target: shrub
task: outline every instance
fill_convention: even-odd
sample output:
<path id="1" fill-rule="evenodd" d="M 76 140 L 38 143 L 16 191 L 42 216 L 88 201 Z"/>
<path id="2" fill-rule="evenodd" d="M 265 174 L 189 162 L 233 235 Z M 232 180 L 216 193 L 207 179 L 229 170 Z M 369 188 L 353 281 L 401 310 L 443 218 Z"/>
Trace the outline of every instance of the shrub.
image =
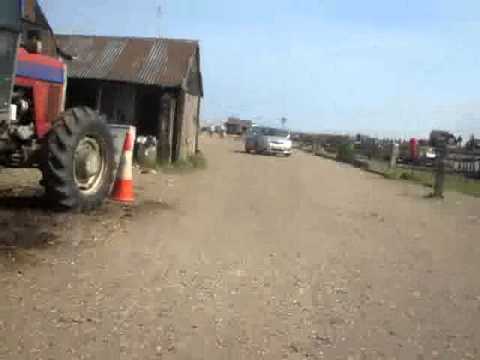
<path id="1" fill-rule="evenodd" d="M 338 146 L 337 153 L 337 160 L 340 161 L 348 163 L 353 163 L 355 158 L 355 154 L 353 146 L 353 144 L 347 143 Z"/>

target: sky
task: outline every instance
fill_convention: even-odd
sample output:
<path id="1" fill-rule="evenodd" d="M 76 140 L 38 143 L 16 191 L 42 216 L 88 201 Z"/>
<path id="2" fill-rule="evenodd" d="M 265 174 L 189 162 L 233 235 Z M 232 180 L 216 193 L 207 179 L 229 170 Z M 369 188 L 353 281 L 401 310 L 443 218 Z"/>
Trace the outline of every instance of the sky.
<path id="1" fill-rule="evenodd" d="M 281 117 L 287 117 L 290 129 L 319 132 L 361 132 L 379 136 L 425 136 L 433 129 L 445 129 L 467 136 L 471 133 L 480 134 L 480 2 L 476 0 L 246 0 L 239 1 L 217 0 L 86 0 L 75 2 L 60 0 L 40 0 L 55 32 L 66 33 L 129 36 L 152 36 L 194 39 L 200 41 L 205 91 L 201 120 L 218 122 L 232 116 L 254 120 L 260 124 L 279 125 Z"/>

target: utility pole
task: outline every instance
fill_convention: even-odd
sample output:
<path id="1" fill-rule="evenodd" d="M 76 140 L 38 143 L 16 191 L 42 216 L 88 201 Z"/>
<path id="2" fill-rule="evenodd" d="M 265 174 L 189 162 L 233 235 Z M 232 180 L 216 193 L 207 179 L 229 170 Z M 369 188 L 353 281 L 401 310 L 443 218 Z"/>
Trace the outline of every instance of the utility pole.
<path id="1" fill-rule="evenodd" d="M 164 7 L 163 0 L 157 0 L 156 4 L 155 13 L 155 17 L 157 18 L 157 22 L 156 24 L 157 28 L 155 30 L 157 31 L 157 35 L 160 36 L 164 35 L 163 34 L 162 27 L 162 20 L 164 13 Z"/>

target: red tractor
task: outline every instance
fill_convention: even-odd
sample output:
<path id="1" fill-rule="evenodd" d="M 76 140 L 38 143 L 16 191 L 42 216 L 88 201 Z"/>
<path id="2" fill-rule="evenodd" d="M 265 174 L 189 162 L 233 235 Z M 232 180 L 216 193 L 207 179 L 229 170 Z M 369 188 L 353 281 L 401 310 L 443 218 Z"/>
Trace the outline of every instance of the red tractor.
<path id="1" fill-rule="evenodd" d="M 65 110 L 65 103 L 67 80 L 67 68 L 62 59 L 68 57 L 56 45 L 55 37 L 38 3 L 34 0 L 0 0 L 0 166 L 11 167 L 37 168 L 42 171 L 43 177 L 41 183 L 45 188 L 45 192 L 52 205 L 65 209 L 89 210 L 99 206 L 108 195 L 112 186 L 114 174 L 114 154 L 113 139 L 104 117 L 97 112 L 87 107 L 79 107 Z"/>

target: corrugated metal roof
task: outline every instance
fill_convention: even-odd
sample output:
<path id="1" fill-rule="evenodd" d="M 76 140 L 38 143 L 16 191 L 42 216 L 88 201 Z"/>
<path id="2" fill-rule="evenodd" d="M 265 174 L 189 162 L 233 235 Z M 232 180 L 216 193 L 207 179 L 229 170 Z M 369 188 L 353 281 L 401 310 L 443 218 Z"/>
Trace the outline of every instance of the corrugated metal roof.
<path id="1" fill-rule="evenodd" d="M 70 35 L 56 35 L 59 48 L 76 58 L 68 63 L 69 76 L 75 78 L 106 80 L 172 87 L 182 86 L 187 78 L 192 60 L 198 55 L 198 42 L 194 41 L 154 38 L 137 38 Z"/>

